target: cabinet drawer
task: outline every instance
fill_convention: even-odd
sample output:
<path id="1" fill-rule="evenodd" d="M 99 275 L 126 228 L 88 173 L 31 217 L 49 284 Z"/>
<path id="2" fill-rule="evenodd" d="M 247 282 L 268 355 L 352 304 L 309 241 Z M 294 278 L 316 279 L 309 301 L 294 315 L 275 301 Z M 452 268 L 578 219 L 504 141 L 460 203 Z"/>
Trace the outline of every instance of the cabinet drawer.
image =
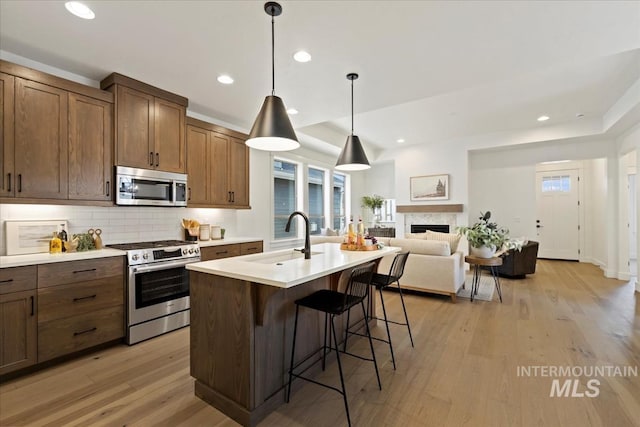
<path id="1" fill-rule="evenodd" d="M 36 288 L 37 278 L 37 266 L 16 267 L 0 269 L 0 295 L 14 292 L 30 290 Z"/>
<path id="2" fill-rule="evenodd" d="M 122 305 L 85 314 L 38 324 L 38 362 L 44 361 L 113 340 L 124 337 L 124 310 Z"/>
<path id="3" fill-rule="evenodd" d="M 205 261 L 219 259 L 230 257 L 239 256 L 241 252 L 240 244 L 229 244 L 231 245 L 226 245 L 206 247 L 201 248 L 201 257 L 202 261 Z"/>
<path id="4" fill-rule="evenodd" d="M 241 255 L 245 255 L 250 254 L 259 253 L 263 252 L 263 242 L 261 241 L 257 241 L 255 242 L 241 243 L 240 248 Z"/>
<path id="5" fill-rule="evenodd" d="M 124 284 L 122 276 L 115 276 L 87 282 L 39 289 L 38 294 L 38 322 L 42 323 L 53 320 L 77 315 L 124 304 Z"/>
<path id="6" fill-rule="evenodd" d="M 64 262 L 38 265 L 38 288 L 43 288 L 47 287 L 80 282 L 113 276 L 124 276 L 124 257 L 111 257 L 107 258 Z"/>

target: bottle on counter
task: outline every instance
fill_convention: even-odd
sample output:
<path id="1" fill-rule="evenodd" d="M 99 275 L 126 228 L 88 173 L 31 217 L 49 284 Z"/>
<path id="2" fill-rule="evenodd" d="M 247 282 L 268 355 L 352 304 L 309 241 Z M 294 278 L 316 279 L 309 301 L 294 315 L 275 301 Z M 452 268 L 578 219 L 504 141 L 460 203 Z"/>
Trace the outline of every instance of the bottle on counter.
<path id="1" fill-rule="evenodd" d="M 54 254 L 63 252 L 62 251 L 62 247 L 63 245 L 61 240 L 58 236 L 58 232 L 53 232 L 53 233 L 52 237 L 49 243 L 49 253 Z"/>
<path id="2" fill-rule="evenodd" d="M 357 239 L 356 244 L 359 246 L 363 246 L 365 245 L 364 238 L 365 235 L 364 230 L 364 224 L 361 217 L 359 217 L 359 219 L 357 227 Z"/>
<path id="3" fill-rule="evenodd" d="M 356 244 L 356 234 L 354 229 L 353 218 L 352 216 L 348 225 L 348 234 L 347 232 L 348 238 L 348 244 Z"/>
<path id="4" fill-rule="evenodd" d="M 61 242 L 61 244 L 62 252 L 66 252 L 65 243 L 66 242 L 68 241 L 68 237 L 67 233 L 64 228 L 64 224 L 60 224 L 60 231 L 58 232 L 58 236 Z"/>

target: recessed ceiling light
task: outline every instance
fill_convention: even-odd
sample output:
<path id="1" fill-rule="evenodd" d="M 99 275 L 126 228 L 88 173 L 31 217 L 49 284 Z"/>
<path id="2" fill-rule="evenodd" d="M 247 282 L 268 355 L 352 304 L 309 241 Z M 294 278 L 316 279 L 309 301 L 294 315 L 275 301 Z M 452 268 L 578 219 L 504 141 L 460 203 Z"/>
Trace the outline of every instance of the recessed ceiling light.
<path id="1" fill-rule="evenodd" d="M 89 7 L 82 3 L 75 1 L 69 1 L 64 4 L 67 10 L 74 15 L 84 19 L 95 19 L 95 14 Z"/>
<path id="2" fill-rule="evenodd" d="M 298 114 L 298 110 L 297 110 L 294 108 L 289 108 L 286 110 L 289 115 L 294 115 Z"/>
<path id="3" fill-rule="evenodd" d="M 293 57 L 298 62 L 305 63 L 311 61 L 311 55 L 307 52 L 302 50 L 297 52 L 296 52 Z"/>
<path id="4" fill-rule="evenodd" d="M 543 115 L 539 117 L 538 116 L 537 121 L 541 122 L 546 121 L 550 119 L 550 117 L 545 115 Z"/>
<path id="5" fill-rule="evenodd" d="M 217 81 L 223 84 L 232 84 L 234 81 L 234 79 L 227 75 L 220 75 L 217 79 Z"/>
<path id="6" fill-rule="evenodd" d="M 583 118 L 584 116 L 584 114 L 582 113 L 577 113 L 576 116 L 576 118 Z"/>
<path id="7" fill-rule="evenodd" d="M 399 143 L 404 143 L 405 141 L 405 139 L 399 138 L 401 139 L 397 139 L 396 142 Z"/>

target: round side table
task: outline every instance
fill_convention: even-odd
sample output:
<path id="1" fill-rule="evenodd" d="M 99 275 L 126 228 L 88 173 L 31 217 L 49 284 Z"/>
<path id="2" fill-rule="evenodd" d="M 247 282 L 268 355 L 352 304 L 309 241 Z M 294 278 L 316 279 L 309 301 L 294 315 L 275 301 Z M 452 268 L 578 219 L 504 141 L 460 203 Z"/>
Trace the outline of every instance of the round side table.
<path id="1" fill-rule="evenodd" d="M 467 254 L 465 257 L 465 262 L 469 263 L 474 269 L 472 284 L 471 295 L 470 299 L 473 301 L 475 295 L 477 294 L 482 273 L 482 267 L 489 267 L 499 296 L 500 302 L 502 303 L 501 287 L 500 286 L 499 277 L 497 273 L 497 267 L 501 265 L 503 261 L 501 257 L 485 258 L 481 258 Z"/>

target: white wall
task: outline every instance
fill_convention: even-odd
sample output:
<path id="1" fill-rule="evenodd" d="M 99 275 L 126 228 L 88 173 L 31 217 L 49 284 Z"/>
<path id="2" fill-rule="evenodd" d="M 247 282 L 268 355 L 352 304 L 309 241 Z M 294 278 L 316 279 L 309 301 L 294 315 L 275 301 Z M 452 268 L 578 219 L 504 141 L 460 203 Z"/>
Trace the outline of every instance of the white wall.
<path id="1" fill-rule="evenodd" d="M 607 185 L 607 164 L 606 159 L 592 159 L 583 162 L 584 180 L 584 227 L 585 231 L 584 236 L 584 254 L 583 259 L 605 268 L 607 256 L 606 246 L 602 243 L 606 241 L 606 229 L 602 226 L 607 223 L 607 212 L 604 201 L 607 197 L 608 190 Z"/>

